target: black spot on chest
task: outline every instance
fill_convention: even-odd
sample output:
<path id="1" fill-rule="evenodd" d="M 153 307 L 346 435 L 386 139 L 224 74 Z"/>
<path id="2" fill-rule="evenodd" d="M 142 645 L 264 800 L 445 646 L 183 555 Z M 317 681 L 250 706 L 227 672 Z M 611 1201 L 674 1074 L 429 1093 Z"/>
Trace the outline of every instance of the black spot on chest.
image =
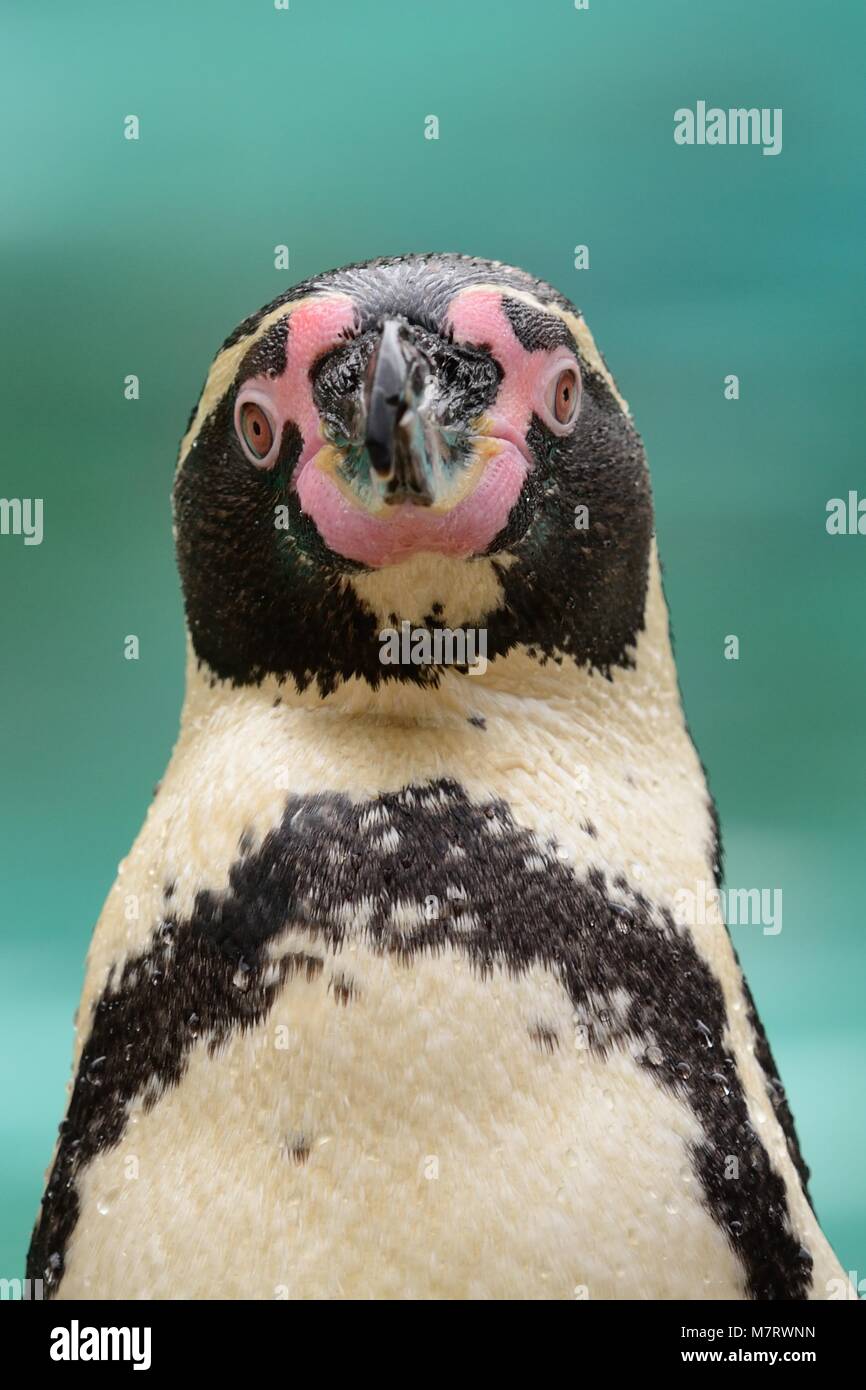
<path id="1" fill-rule="evenodd" d="M 419 954 L 458 950 L 485 979 L 498 967 L 517 975 L 539 964 L 557 975 L 584 1027 L 587 1044 L 599 1057 L 626 1046 L 656 1083 L 691 1107 L 703 1135 L 690 1154 L 707 1206 L 742 1261 L 745 1288 L 753 1299 L 803 1298 L 810 1287 L 812 1261 L 793 1234 L 785 1188 L 751 1122 L 734 1058 L 726 1044 L 726 1012 L 719 984 L 688 936 L 678 931 L 669 912 L 654 906 L 620 876 L 615 893 L 599 870 L 578 878 L 556 848 L 516 823 L 504 802 L 473 803 L 454 783 L 437 781 L 356 805 L 340 794 L 289 798 L 280 824 L 232 865 L 227 891 L 201 891 L 190 916 L 167 918 L 144 951 L 111 979 L 96 1006 L 28 1261 L 28 1271 L 54 1293 L 62 1277 L 66 1246 L 79 1216 L 78 1178 L 96 1154 L 117 1145 L 124 1133 L 128 1101 L 139 1095 L 151 1109 L 166 1089 L 181 1082 L 191 1049 L 201 1038 L 213 1054 L 230 1034 L 262 1022 L 287 978 L 300 972 L 312 980 L 322 972 L 325 952 L 337 953 L 359 932 L 373 949 L 409 965 Z M 338 971 L 331 978 L 335 1002 L 348 1007 L 355 995 L 350 979 Z M 540 1019 L 534 1042 L 548 1052 L 554 1039 Z M 309 946 L 293 950 L 292 936 L 303 932 Z M 268 951 L 278 937 L 282 950 L 276 962 Z"/>

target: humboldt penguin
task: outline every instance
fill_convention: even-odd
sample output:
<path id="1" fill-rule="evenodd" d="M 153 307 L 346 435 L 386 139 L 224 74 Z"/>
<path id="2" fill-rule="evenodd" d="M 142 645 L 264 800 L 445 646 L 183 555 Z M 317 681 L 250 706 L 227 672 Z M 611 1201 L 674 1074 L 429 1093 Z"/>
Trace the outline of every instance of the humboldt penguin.
<path id="1" fill-rule="evenodd" d="M 329 1299 L 826 1299 L 843 1273 L 816 1221 L 789 1106 L 719 909 L 682 910 L 722 869 L 717 817 L 681 706 L 656 547 L 648 466 L 630 412 L 580 312 L 551 286 L 512 266 L 457 254 L 382 258 L 312 277 L 242 322 L 217 353 L 181 444 L 173 495 L 176 547 L 188 628 L 188 681 L 178 740 L 160 787 L 95 927 L 78 1020 L 74 1081 L 29 1254 L 28 1272 L 57 1297 Z M 483 636 L 485 662 L 469 660 Z"/>

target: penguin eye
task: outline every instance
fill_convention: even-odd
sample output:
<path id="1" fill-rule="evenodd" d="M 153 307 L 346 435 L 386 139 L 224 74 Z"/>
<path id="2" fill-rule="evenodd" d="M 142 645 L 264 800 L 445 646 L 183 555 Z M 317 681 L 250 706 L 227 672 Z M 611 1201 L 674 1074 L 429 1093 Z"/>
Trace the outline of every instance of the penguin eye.
<path id="1" fill-rule="evenodd" d="M 579 413 L 582 389 L 580 369 L 573 355 L 564 356 L 561 351 L 547 369 L 539 384 L 538 393 L 535 398 L 538 413 L 549 430 L 558 435 L 564 435 L 570 431 Z"/>
<path id="2" fill-rule="evenodd" d="M 255 400 L 247 399 L 240 404 L 236 417 L 236 430 L 248 455 L 254 463 L 262 463 L 267 459 L 273 447 L 275 436 L 275 431 L 272 423 L 263 406 Z"/>
<path id="3" fill-rule="evenodd" d="M 571 368 L 567 368 L 560 372 L 555 381 L 552 403 L 553 413 L 555 418 L 560 425 L 568 425 L 574 417 L 579 396 L 579 385 L 576 372 Z"/>

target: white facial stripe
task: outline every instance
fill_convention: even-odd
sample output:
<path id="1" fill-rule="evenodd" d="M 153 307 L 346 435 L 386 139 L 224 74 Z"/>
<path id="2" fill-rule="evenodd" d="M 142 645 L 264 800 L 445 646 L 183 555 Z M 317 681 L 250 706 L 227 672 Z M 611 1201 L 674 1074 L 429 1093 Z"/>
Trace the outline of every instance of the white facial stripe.
<path id="1" fill-rule="evenodd" d="M 460 291 L 457 297 L 476 293 L 493 291 L 506 297 L 519 300 L 536 309 L 562 320 L 570 330 L 586 363 L 602 377 L 625 414 L 630 415 L 628 404 L 620 393 L 613 378 L 605 364 L 583 317 L 567 310 L 552 302 L 543 302 L 530 293 L 497 283 L 490 283 L 470 286 Z"/>

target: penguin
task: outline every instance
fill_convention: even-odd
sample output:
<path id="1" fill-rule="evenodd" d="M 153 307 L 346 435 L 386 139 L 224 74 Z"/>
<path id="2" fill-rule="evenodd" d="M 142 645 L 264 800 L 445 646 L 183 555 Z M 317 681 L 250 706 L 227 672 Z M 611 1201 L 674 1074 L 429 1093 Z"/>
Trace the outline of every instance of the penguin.
<path id="1" fill-rule="evenodd" d="M 240 324 L 217 353 L 181 444 L 173 491 L 174 534 L 188 630 L 187 687 L 177 743 L 142 828 L 112 887 L 92 938 L 78 1020 L 71 1092 L 30 1247 L 27 1273 L 58 1299 L 822 1299 L 846 1278 L 818 1224 L 786 1094 L 720 912 L 683 913 L 683 894 L 722 877 L 718 816 L 683 713 L 662 585 L 646 459 L 629 410 L 579 310 L 553 287 L 510 265 L 457 254 L 410 254 L 351 265 L 304 281 Z M 468 660 L 468 632 L 484 635 L 485 662 Z M 383 633 L 409 638 L 386 661 Z"/>

